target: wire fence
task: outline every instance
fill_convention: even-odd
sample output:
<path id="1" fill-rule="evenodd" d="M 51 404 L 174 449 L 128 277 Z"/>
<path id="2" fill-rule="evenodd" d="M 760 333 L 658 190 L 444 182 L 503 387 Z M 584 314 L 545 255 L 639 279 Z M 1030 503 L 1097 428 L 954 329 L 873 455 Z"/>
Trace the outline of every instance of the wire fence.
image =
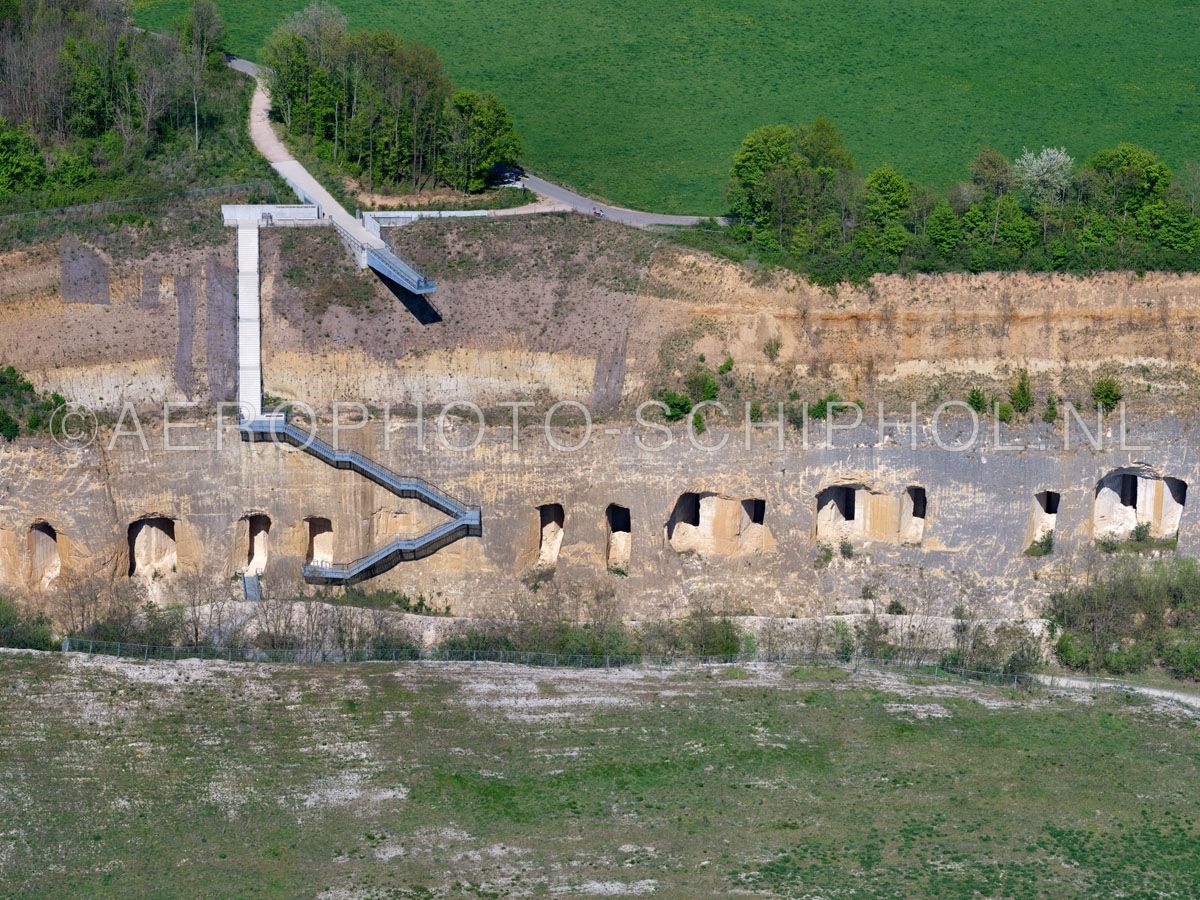
<path id="1" fill-rule="evenodd" d="M 851 670 L 900 671 L 904 673 L 1014 687 L 1047 684 L 1046 677 L 1025 673 L 989 672 L 951 666 L 921 658 L 885 658 L 838 654 L 756 654 L 728 656 L 706 656 L 651 654 L 585 654 L 508 650 L 454 650 L 411 647 L 342 649 L 336 648 L 269 648 L 246 646 L 166 646 L 103 641 L 82 637 L 64 637 L 61 651 L 144 660 L 217 660 L 229 662 L 295 664 L 341 664 L 427 662 L 456 663 L 494 663 L 565 669 L 622 669 L 626 668 L 677 669 L 707 666 L 764 663 L 782 666 L 833 666 Z"/>

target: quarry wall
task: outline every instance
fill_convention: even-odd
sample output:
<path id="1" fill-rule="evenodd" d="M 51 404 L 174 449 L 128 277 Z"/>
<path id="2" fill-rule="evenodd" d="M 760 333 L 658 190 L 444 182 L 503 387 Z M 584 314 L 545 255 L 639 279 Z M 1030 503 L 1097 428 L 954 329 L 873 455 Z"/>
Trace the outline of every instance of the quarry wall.
<path id="1" fill-rule="evenodd" d="M 754 435 L 748 450 L 743 432 L 708 431 L 705 441 L 730 440 L 719 451 L 697 450 L 677 430 L 674 445 L 660 452 L 647 449 L 661 434 L 597 431 L 586 448 L 567 454 L 549 447 L 536 428 L 523 431 L 515 451 L 510 428 L 487 427 L 474 450 L 450 451 L 431 439 L 422 451 L 403 422 L 341 434 L 342 444 L 483 505 L 483 537 L 464 539 L 425 560 L 401 565 L 368 584 L 427 595 L 462 615 L 496 615 L 537 581 L 581 592 L 610 588 L 629 619 L 674 614 L 701 603 L 745 614 L 795 616 L 855 612 L 897 599 L 910 611 L 945 615 L 961 602 L 983 618 L 1032 618 L 1060 578 L 1081 571 L 1094 547 L 1102 482 L 1120 469 L 1196 485 L 1195 427 L 1172 419 L 1139 432 L 1140 450 L 1121 450 L 1110 427 L 1105 450 L 1078 443 L 1063 451 L 1053 429 L 1001 432 L 1006 447 L 956 452 L 885 437 L 868 425 L 836 435 L 836 446 L 803 448 L 792 433 L 780 450 L 774 433 Z M 163 449 L 161 431 L 150 426 L 141 440 L 106 434 L 82 452 L 32 442 L 0 447 L 0 582 L 29 591 L 47 586 L 46 525 L 54 531 L 61 571 L 168 579 L 189 571 L 223 579 L 251 566 L 262 570 L 266 584 L 294 584 L 302 560 L 318 556 L 345 562 L 365 554 L 388 536 L 417 534 L 437 524 L 439 514 L 281 445 L 240 443 L 233 428 L 200 423 L 185 436 L 198 450 Z M 819 495 L 836 485 L 855 486 L 873 496 L 870 519 L 860 532 L 821 533 Z M 1046 512 L 1036 495 L 1055 492 L 1054 551 L 1041 559 L 1024 555 Z M 1195 554 L 1200 545 L 1195 509 L 1185 502 L 1178 518 L 1179 553 Z M 479 436 L 474 424 L 449 429 L 446 442 L 463 447 Z M 904 499 L 915 486 L 925 493 L 919 532 L 912 531 L 913 508 Z M 699 497 L 694 515 L 688 493 Z M 547 520 L 545 507 L 560 506 Z"/>

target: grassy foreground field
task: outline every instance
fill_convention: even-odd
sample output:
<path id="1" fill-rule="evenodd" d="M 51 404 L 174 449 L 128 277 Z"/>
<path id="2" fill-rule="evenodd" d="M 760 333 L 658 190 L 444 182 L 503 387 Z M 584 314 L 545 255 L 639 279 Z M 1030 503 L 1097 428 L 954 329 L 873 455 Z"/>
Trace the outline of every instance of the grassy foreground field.
<path id="1" fill-rule="evenodd" d="M 1196 52 L 1200 5 L 1177 0 L 1133 4 L 1112 0 L 1017 0 L 1004 4 L 916 0 L 898 5 L 884 0 L 839 0 L 788 4 L 770 0 L 672 2 L 668 0 L 525 0 L 501 5 L 473 2 L 338 0 L 354 28 L 386 28 L 439 49 L 456 83 L 495 90 L 514 112 L 526 145 L 526 163 L 540 172 L 605 199 L 668 212 L 719 213 L 732 154 L 747 131 L 759 125 L 828 116 L 843 130 L 858 161 L 868 167 L 890 161 L 910 177 L 948 182 L 964 177 L 965 163 L 983 143 L 1012 154 L 1046 145 L 1063 146 L 1078 157 L 1125 139 L 1148 145 L 1171 165 L 1196 156 L 1200 140 L 1200 57 Z M 308 0 L 218 1 L 229 24 L 231 49 L 254 58 L 271 28 Z M 183 12 L 187 0 L 137 0 L 136 19 L 146 27 L 165 28 Z"/>
<path id="2" fill-rule="evenodd" d="M 772 896 L 1031 896 L 1062 895 L 1195 896 L 1200 892 L 1200 723 L 1181 712 L 1125 701 L 1014 695 L 977 687 L 819 669 L 732 669 L 684 672 L 554 672 L 513 667 L 416 665 L 306 668 L 150 663 L 10 653 L 0 657 L 0 885 L 31 896 L 462 896 L 649 894 L 677 897 L 722 896 L 739 890 Z"/>

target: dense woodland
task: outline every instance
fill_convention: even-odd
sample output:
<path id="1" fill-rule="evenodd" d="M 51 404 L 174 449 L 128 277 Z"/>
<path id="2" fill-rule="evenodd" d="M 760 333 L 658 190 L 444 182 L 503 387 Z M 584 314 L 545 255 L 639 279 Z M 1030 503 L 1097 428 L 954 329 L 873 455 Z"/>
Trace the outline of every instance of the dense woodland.
<path id="1" fill-rule="evenodd" d="M 837 129 L 826 119 L 817 119 L 809 125 L 760 127 L 748 135 L 735 156 L 728 191 L 735 238 L 770 260 L 780 261 L 823 282 L 862 278 L 876 272 L 919 272 L 1013 270 L 1082 272 L 1125 269 L 1197 270 L 1200 263 L 1200 167 L 1191 163 L 1175 174 L 1150 151 L 1127 143 L 1098 152 L 1079 164 L 1063 149 L 1026 150 L 1013 162 L 994 149 L 982 149 L 970 165 L 968 177 L 944 191 L 910 181 L 889 165 L 861 176 Z"/>
<path id="2" fill-rule="evenodd" d="M 173 34 L 159 35 L 131 29 L 127 4 L 118 0 L 66 0 L 50 3 L 33 0 L 0 0 L 0 203 L 11 209 L 63 206 L 95 199 L 146 194 L 164 188 L 180 188 L 261 177 L 266 171 L 244 135 L 248 82 L 226 68 L 220 49 L 225 27 L 212 0 L 196 0 Z"/>
<path id="3" fill-rule="evenodd" d="M 291 18 L 271 35 L 266 45 L 266 62 L 270 68 L 273 111 L 291 137 L 307 140 L 318 154 L 361 179 L 368 188 L 405 186 L 415 191 L 439 182 L 461 191 L 478 192 L 519 159 L 521 144 L 512 120 L 502 103 L 492 93 L 453 87 L 435 50 L 402 41 L 390 32 L 356 33 L 348 32 L 345 18 L 334 7 L 315 3 Z"/>

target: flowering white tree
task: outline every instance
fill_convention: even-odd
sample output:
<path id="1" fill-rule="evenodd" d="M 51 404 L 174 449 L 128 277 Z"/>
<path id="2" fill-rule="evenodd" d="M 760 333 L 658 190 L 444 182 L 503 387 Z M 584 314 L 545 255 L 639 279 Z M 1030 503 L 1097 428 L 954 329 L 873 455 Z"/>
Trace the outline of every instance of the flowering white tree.
<path id="1" fill-rule="evenodd" d="M 1061 205 L 1065 199 L 1075 162 L 1064 148 L 1044 148 L 1037 154 L 1025 148 L 1013 166 L 1019 186 L 1037 206 Z"/>

